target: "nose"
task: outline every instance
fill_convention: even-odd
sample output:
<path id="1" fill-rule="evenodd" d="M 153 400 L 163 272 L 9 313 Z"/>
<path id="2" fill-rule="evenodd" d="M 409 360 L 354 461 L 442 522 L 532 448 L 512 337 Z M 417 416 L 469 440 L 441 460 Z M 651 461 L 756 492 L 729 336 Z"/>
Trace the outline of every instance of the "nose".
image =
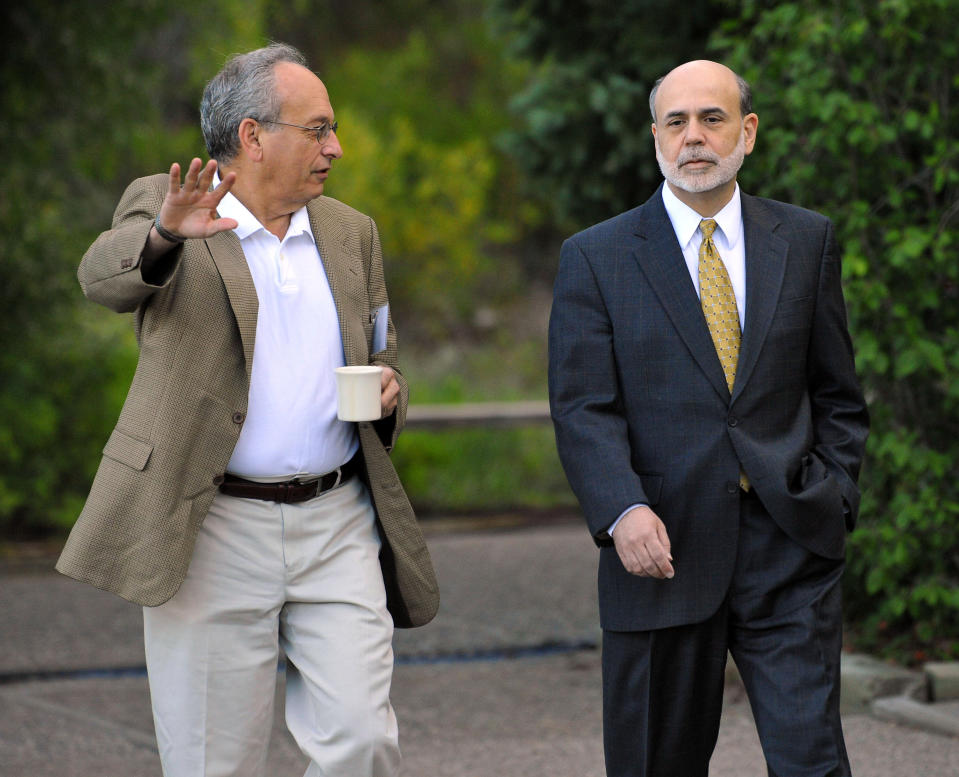
<path id="1" fill-rule="evenodd" d="M 684 141 L 685 145 L 700 145 L 705 143 L 705 138 L 702 126 L 698 120 L 694 118 L 689 121 L 687 125 Z"/>
<path id="2" fill-rule="evenodd" d="M 330 134 L 323 143 L 323 154 L 329 158 L 338 159 L 343 156 L 343 151 L 335 132 L 331 130 Z"/>

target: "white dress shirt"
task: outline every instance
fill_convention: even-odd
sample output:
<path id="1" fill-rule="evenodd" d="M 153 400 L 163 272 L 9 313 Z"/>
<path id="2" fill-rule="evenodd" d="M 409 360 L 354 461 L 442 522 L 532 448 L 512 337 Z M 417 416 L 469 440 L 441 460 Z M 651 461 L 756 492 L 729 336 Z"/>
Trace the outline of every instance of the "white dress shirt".
<path id="1" fill-rule="evenodd" d="M 713 234 L 713 241 L 730 278 L 737 304 L 741 332 L 745 322 L 746 285 L 744 228 L 742 218 L 740 190 L 737 182 L 732 198 L 713 218 L 718 224 Z M 684 257 L 696 294 L 700 296 L 699 277 L 699 250 L 703 237 L 700 224 L 704 217 L 683 202 L 673 193 L 668 184 L 662 186 L 663 202 Z M 618 524 L 629 511 L 641 505 L 636 504 L 628 507 L 611 525 L 607 531 L 611 535 Z"/>
<path id="2" fill-rule="evenodd" d="M 737 302 L 741 331 L 745 321 L 745 245 L 741 206 L 740 191 L 737 183 L 732 199 L 712 218 L 718 223 L 713 235 L 713 241 L 729 276 Z M 699 250 L 703 237 L 700 225 L 703 217 L 676 197 L 668 185 L 664 185 L 662 191 L 663 202 L 681 248 L 697 295 L 699 295 Z"/>
<path id="3" fill-rule="evenodd" d="M 305 206 L 292 214 L 290 226 L 282 241 L 267 230 L 231 192 L 218 205 L 218 215 L 235 219 L 239 223 L 236 229 L 256 290 L 258 301 L 256 335 L 247 416 L 226 471 L 244 478 L 273 480 L 328 473 L 349 460 L 359 447 L 355 424 L 337 420 L 334 368 L 344 365 L 344 355 L 337 313 L 328 280 L 312 232 Z"/>

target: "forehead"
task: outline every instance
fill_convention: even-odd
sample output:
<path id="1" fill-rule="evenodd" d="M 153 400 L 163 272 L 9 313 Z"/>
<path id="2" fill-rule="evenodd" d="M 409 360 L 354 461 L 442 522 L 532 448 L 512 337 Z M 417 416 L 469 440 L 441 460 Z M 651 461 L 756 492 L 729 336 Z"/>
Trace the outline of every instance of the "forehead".
<path id="1" fill-rule="evenodd" d="M 333 112 L 328 93 L 324 84 L 311 70 L 293 63 L 283 62 L 276 65 L 275 78 L 277 92 L 282 104 L 282 115 L 287 119 L 294 119 L 302 123 L 318 122 L 332 119 Z"/>
<path id="2" fill-rule="evenodd" d="M 712 63 L 696 63 L 690 66 L 678 68 L 667 75 L 657 91 L 655 102 L 656 115 L 660 117 L 676 113 L 693 115 L 714 108 L 719 108 L 731 115 L 738 115 L 740 111 L 740 97 L 738 84 L 731 70 Z"/>

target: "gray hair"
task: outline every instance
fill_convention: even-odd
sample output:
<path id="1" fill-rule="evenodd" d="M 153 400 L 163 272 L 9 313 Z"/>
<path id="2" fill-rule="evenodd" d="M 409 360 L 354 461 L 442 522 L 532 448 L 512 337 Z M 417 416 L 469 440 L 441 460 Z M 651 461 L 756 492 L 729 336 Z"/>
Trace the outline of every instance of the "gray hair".
<path id="1" fill-rule="evenodd" d="M 213 77 L 205 87 L 200 105 L 200 124 L 209 157 L 222 164 L 230 162 L 240 150 L 238 132 L 240 123 L 247 117 L 265 123 L 278 120 L 282 107 L 275 90 L 275 66 L 282 62 L 289 62 L 307 67 L 306 59 L 300 51 L 288 44 L 275 43 L 250 52 L 232 56 L 217 75 Z"/>
<path id="2" fill-rule="evenodd" d="M 749 84 L 739 75 L 734 73 L 739 88 L 740 96 L 740 106 L 741 116 L 745 116 L 752 112 L 752 93 Z M 651 90 L 649 97 L 649 106 L 654 124 L 656 122 L 655 103 L 655 99 L 659 88 L 666 76 L 662 76 L 656 80 Z"/>

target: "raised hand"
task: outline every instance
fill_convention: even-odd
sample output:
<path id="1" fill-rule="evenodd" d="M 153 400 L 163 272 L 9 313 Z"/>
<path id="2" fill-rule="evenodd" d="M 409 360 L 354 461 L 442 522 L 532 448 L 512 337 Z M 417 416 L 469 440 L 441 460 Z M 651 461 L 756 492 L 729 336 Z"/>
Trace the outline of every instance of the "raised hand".
<path id="1" fill-rule="evenodd" d="M 224 175 L 219 185 L 211 192 L 210 187 L 217 168 L 216 160 L 209 160 L 204 167 L 200 158 L 194 158 L 190 164 L 182 185 L 180 181 L 180 165 L 174 162 L 170 169 L 170 184 L 159 214 L 159 221 L 164 231 L 178 238 L 207 238 L 219 232 L 235 228 L 237 224 L 235 219 L 217 217 L 216 208 L 235 182 L 236 174 L 231 172 Z"/>

